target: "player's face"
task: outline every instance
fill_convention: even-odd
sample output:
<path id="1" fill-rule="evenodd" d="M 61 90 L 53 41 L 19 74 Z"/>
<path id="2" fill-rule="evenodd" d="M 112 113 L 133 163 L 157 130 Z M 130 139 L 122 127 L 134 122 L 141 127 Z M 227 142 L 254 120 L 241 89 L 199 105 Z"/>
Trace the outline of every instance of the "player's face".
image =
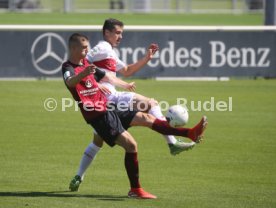
<path id="1" fill-rule="evenodd" d="M 85 40 L 85 41 L 80 42 L 80 43 L 76 49 L 78 54 L 79 54 L 80 58 L 85 58 L 88 52 L 88 41 Z"/>
<path id="2" fill-rule="evenodd" d="M 113 46 L 111 47 L 115 47 L 118 46 L 122 38 L 123 31 L 123 27 L 121 27 L 117 25 L 115 25 L 115 28 L 111 31 L 106 30 L 105 35 L 105 40 L 111 44 Z"/>

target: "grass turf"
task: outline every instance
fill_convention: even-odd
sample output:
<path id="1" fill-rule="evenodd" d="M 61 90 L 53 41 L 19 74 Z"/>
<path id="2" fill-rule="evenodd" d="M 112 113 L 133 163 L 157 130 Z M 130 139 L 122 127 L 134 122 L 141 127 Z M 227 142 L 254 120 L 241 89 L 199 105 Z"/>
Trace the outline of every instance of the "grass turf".
<path id="1" fill-rule="evenodd" d="M 60 13 L 0 13 L 0 24 L 61 24 L 70 25 L 74 24 L 79 25 L 102 25 L 105 19 L 112 17 L 122 20 L 126 25 L 219 25 L 263 25 L 263 14 L 98 14 L 92 13 L 86 14 L 72 13 L 68 14 Z"/>
<path id="2" fill-rule="evenodd" d="M 204 207 L 236 208 L 257 207 L 271 208 L 276 206 L 276 179 L 275 172 L 276 142 L 275 138 L 276 128 L 275 120 L 276 80 L 235 80 L 227 82 L 159 82 L 151 80 L 136 80 L 139 93 L 175 104 L 177 97 L 183 97 L 190 101 L 206 101 L 215 96 L 215 100 L 223 100 L 227 101 L 229 96 L 233 98 L 233 112 L 190 112 L 190 120 L 188 126 L 194 125 L 204 113 L 208 116 L 209 122 L 205 142 L 195 147 L 192 151 L 186 152 L 174 157 L 170 155 L 167 146 L 161 136 L 151 130 L 140 127 L 131 128 L 130 131 L 138 142 L 141 181 L 144 188 L 160 197 L 156 200 L 135 200 L 126 198 L 129 185 L 123 164 L 124 152 L 120 147 L 109 148 L 106 144 L 100 152 L 94 162 L 93 167 L 88 170 L 85 180 L 77 193 L 67 192 L 69 182 L 77 170 L 80 158 L 91 137 L 91 129 L 83 120 L 79 112 L 75 112 L 73 108 L 61 111 L 61 98 L 71 98 L 61 81 L 8 82 L 4 81 L 0 82 L 1 92 L 0 113 L 1 117 L 0 158 L 1 169 L 0 176 L 0 192 L 1 208 L 20 207 L 121 207 L 188 207 L 193 208 Z M 58 100 L 58 109 L 52 112 L 45 111 L 43 103 L 48 96 Z"/>

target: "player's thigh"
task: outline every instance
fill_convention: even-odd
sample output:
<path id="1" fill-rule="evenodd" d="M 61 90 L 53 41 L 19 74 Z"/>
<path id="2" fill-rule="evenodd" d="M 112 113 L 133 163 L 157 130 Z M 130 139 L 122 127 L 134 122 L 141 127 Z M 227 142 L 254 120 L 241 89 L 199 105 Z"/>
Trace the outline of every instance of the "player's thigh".
<path id="1" fill-rule="evenodd" d="M 133 119 L 132 120 L 130 124 L 130 126 L 143 126 L 151 128 L 153 123 L 154 122 L 156 118 L 153 116 L 147 113 L 141 112 L 137 112 Z"/>
<path id="2" fill-rule="evenodd" d="M 115 142 L 118 145 L 122 147 L 127 151 L 125 152 L 137 152 L 137 144 L 135 140 L 129 132 L 125 131 L 124 132 L 117 136 L 117 138 Z"/>
<path id="3" fill-rule="evenodd" d="M 150 109 L 151 108 L 159 104 L 158 103 L 158 102 L 152 98 L 149 98 L 140 94 L 135 94 L 133 98 L 132 103 L 131 103 L 135 110 L 136 110 L 144 112 L 148 112 Z"/>

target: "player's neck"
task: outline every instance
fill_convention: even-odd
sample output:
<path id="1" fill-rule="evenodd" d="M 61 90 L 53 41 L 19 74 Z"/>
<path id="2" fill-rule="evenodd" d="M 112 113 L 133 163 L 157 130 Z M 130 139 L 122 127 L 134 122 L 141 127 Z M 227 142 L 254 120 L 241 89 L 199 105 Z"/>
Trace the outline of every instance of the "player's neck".
<path id="1" fill-rule="evenodd" d="M 71 58 L 70 56 L 68 60 L 72 63 L 78 65 L 82 65 L 83 63 L 83 59 L 76 58 L 71 56 Z"/>
<path id="2" fill-rule="evenodd" d="M 103 40 L 110 44 L 112 48 L 114 48 L 113 45 L 107 40 L 105 39 Z"/>

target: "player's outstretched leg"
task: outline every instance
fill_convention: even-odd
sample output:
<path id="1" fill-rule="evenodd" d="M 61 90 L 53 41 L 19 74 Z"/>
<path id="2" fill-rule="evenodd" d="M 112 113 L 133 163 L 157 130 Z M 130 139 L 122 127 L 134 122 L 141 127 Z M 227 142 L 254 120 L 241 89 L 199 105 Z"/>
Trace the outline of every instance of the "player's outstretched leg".
<path id="1" fill-rule="evenodd" d="M 203 133 L 206 128 L 208 123 L 207 121 L 207 117 L 205 116 L 203 116 L 200 122 L 194 127 L 189 131 L 188 136 L 188 137 L 194 141 L 194 142 L 199 143 L 203 140 Z"/>
<path id="2" fill-rule="evenodd" d="M 180 139 L 176 139 L 173 135 L 163 135 L 164 137 L 167 141 L 168 145 L 171 155 L 175 155 L 185 151 L 187 151 L 191 149 L 195 146 L 195 144 L 194 142 L 188 143 L 185 142 Z M 150 110 L 149 109 L 149 113 L 158 119 L 165 121 L 166 121 L 166 119 L 163 115 L 159 106 L 157 102 L 155 105 L 156 106 L 152 106 Z M 156 102 L 158 101 L 154 101 Z M 153 105 L 155 104 L 151 104 Z"/>
<path id="3" fill-rule="evenodd" d="M 201 141 L 203 137 L 203 133 L 206 128 L 208 122 L 207 121 L 207 117 L 203 116 L 201 120 L 195 127 L 191 128 L 174 128 L 169 125 L 167 121 L 164 121 L 156 118 L 149 114 L 138 112 L 135 116 L 131 122 L 130 126 L 145 126 L 150 128 L 155 131 L 164 135 L 173 135 L 185 137 L 189 138 L 193 141 L 197 143 Z"/>
<path id="4" fill-rule="evenodd" d="M 152 125 L 152 129 L 160 133 L 165 134 L 169 134 L 186 137 L 189 138 L 196 143 L 198 143 L 202 141 L 203 137 L 203 133 L 206 128 L 208 123 L 207 121 L 207 117 L 205 116 L 203 116 L 199 123 L 195 126 L 192 128 L 174 128 L 170 126 L 167 122 L 162 121 L 158 119 L 155 120 Z"/>
<path id="5" fill-rule="evenodd" d="M 166 121 L 166 119 L 164 115 L 163 115 L 159 105 L 157 101 L 153 99 L 145 97 L 145 96 L 139 94 L 135 94 L 133 98 L 131 106 L 132 105 L 133 105 L 135 109 L 140 111 L 142 110 L 138 108 L 146 109 L 145 112 L 147 112 L 155 117 L 155 118 Z M 163 136 L 167 142 L 171 155 L 175 155 L 188 150 L 192 149 L 195 145 L 195 143 L 187 143 L 179 139 L 177 139 L 172 135 L 163 135 Z M 144 112 L 144 110 L 141 111 Z"/>

